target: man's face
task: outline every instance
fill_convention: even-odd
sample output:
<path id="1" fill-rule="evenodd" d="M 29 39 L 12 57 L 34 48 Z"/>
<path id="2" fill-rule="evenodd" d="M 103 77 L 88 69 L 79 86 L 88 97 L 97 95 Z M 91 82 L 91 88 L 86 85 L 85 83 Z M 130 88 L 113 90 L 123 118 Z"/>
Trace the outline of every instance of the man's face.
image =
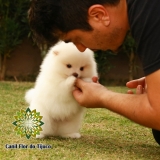
<path id="1" fill-rule="evenodd" d="M 96 28 L 91 31 L 74 30 L 67 33 L 63 38 L 64 41 L 67 42 L 73 42 L 79 51 L 83 52 L 87 48 L 88 48 L 94 51 L 99 50 L 104 50 L 104 51 L 109 49 L 110 50 L 115 51 L 121 46 L 126 35 L 126 33 L 127 31 L 122 29 L 121 27 L 115 27 L 114 29 L 113 27 L 111 31 L 106 30 L 105 32 L 104 28 Z"/>
<path id="2" fill-rule="evenodd" d="M 83 52 L 86 48 L 88 48 L 94 51 L 97 50 L 108 50 L 117 51 L 117 50 L 122 44 L 128 31 L 129 27 L 127 14 L 126 1 L 124 0 L 120 1 L 119 5 L 114 7 L 109 6 L 95 5 L 91 6 L 88 11 L 88 22 L 92 28 L 93 30 L 89 31 L 79 30 L 80 29 L 73 30 L 64 35 L 62 39 L 66 42 L 72 42 L 75 44 L 79 51 Z"/>

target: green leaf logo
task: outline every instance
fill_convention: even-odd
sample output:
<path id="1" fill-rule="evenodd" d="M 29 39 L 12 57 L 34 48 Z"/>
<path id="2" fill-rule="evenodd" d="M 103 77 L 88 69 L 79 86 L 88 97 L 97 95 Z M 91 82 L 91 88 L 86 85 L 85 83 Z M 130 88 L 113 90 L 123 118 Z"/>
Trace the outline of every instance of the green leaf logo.
<path id="1" fill-rule="evenodd" d="M 16 120 L 16 121 L 12 123 L 12 124 L 16 126 L 14 130 L 15 130 L 18 135 L 21 135 L 21 137 L 26 136 L 26 137 L 28 140 L 31 136 L 36 137 L 36 135 L 40 135 L 40 131 L 42 131 L 41 125 L 42 126 L 44 124 L 41 120 L 43 116 L 40 116 L 40 112 L 36 112 L 36 109 L 31 111 L 28 107 L 25 112 L 25 110 L 20 110 L 22 111 L 17 112 L 16 116 L 14 116 Z"/>

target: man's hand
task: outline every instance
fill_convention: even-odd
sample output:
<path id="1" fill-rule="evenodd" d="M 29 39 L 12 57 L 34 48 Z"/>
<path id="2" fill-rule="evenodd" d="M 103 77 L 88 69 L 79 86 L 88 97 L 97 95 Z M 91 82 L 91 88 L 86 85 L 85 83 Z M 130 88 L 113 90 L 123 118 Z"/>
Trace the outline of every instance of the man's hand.
<path id="1" fill-rule="evenodd" d="M 84 82 L 83 80 L 79 79 L 77 79 L 75 84 L 76 88 L 73 92 L 73 95 L 76 100 L 79 104 L 88 108 L 101 108 L 103 107 L 102 104 L 101 98 L 107 89 L 103 86 L 98 83 L 98 78 L 96 77 L 94 77 L 92 78 L 93 82 Z"/>
<path id="2" fill-rule="evenodd" d="M 103 86 L 98 83 L 97 84 L 97 79 L 93 78 L 93 82 L 85 82 L 81 79 L 77 79 L 75 84 L 77 88 L 73 91 L 73 95 L 74 97 L 82 106 L 90 108 L 104 108 L 108 109 L 125 117 L 137 123 L 147 127 L 157 129 L 155 130 L 160 130 L 160 96 L 160 82 L 159 84 L 160 76 L 160 70 L 155 71 L 155 72 L 140 79 L 134 80 L 127 83 L 126 86 L 130 88 L 135 88 L 137 89 L 136 94 L 131 94 L 133 95 L 128 94 L 120 93 L 113 92 L 108 90 Z M 146 85 L 147 83 L 147 87 L 146 89 Z M 141 94 L 144 93 L 146 94 Z"/>
<path id="3" fill-rule="evenodd" d="M 142 94 L 146 92 L 147 90 L 147 86 L 145 81 L 145 77 L 142 77 L 142 78 L 135 80 L 134 80 L 127 82 L 126 86 L 129 88 L 136 88 L 136 94 Z M 129 94 L 133 94 L 133 91 L 132 90 L 128 90 L 127 94 L 128 93 Z"/>

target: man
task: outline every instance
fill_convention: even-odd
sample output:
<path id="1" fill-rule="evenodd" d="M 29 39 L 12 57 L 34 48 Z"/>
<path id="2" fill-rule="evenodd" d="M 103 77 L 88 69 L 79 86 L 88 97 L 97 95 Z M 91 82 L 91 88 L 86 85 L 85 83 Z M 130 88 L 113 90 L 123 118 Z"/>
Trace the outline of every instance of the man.
<path id="1" fill-rule="evenodd" d="M 66 43 L 73 42 L 82 53 L 87 47 L 94 51 L 97 50 L 112 50 L 116 52 L 117 50 L 122 44 L 128 30 L 131 30 L 133 36 L 137 44 L 137 52 L 142 62 L 145 78 L 128 82 L 126 87 L 133 88 L 137 88 L 137 94 L 122 94 L 113 92 L 108 90 L 100 84 L 94 82 L 97 82 L 97 78 L 93 77 L 93 83 L 88 83 L 78 79 L 76 82 L 77 90 L 73 91 L 73 95 L 78 102 L 82 105 L 91 108 L 105 108 L 122 115 L 135 122 L 142 125 L 153 129 L 153 133 L 156 140 L 160 145 L 160 82 L 160 23 L 160 1 L 158 0 L 150 1 L 152 0 L 79 0 L 81 1 L 73 0 L 36 0 L 32 3 L 29 14 L 30 25 L 34 33 L 36 40 L 40 43 L 44 42 L 53 45 L 60 40 L 64 40 Z M 128 91 L 128 93 L 132 93 L 132 91 Z"/>

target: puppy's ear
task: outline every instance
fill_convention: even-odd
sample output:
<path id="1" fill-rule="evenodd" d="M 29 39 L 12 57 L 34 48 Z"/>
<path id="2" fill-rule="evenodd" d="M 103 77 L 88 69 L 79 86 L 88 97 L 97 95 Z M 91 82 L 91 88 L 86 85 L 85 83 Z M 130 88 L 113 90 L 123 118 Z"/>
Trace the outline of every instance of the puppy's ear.
<path id="1" fill-rule="evenodd" d="M 55 55 L 58 55 L 60 53 L 57 51 L 53 51 L 54 56 Z"/>

